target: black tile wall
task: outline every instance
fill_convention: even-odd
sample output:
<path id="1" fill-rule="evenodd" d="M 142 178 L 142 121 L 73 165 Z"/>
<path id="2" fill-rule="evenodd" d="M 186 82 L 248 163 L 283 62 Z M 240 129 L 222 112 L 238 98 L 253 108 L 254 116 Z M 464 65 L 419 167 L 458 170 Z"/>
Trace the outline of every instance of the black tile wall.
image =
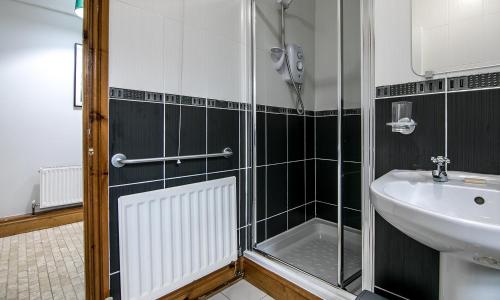
<path id="1" fill-rule="evenodd" d="M 316 159 L 306 160 L 306 202 L 308 203 L 312 202 L 316 200 Z"/>
<path id="2" fill-rule="evenodd" d="M 344 162 L 343 175 L 344 175 L 343 180 L 343 203 L 344 207 L 355 209 L 359 211 L 361 210 L 361 163 Z"/>
<path id="3" fill-rule="evenodd" d="M 287 215 L 288 214 L 285 213 L 278 215 L 268 219 L 267 222 L 267 234 L 266 238 L 270 238 L 275 236 L 287 230 Z"/>
<path id="4" fill-rule="evenodd" d="M 335 206 L 329 206 L 320 214 L 316 215 L 317 209 L 316 201 L 333 204 L 337 203 L 337 115 L 336 111 L 309 112 L 302 116 L 296 115 L 293 110 L 275 107 L 259 106 L 257 114 L 257 144 L 258 164 L 266 167 L 260 167 L 257 175 L 258 187 L 257 219 L 267 223 L 266 219 L 286 211 L 288 216 L 288 229 L 316 217 L 320 217 L 330 220 L 337 220 L 337 210 Z M 345 195 L 346 199 L 344 203 L 349 210 L 345 214 L 350 226 L 359 229 L 361 217 L 361 194 L 360 190 L 361 170 L 361 121 L 359 109 L 344 111 L 345 124 L 343 135 L 344 150 L 347 154 L 346 171 L 344 181 Z M 288 162 L 286 174 L 284 168 L 276 166 Z M 287 186 L 283 178 L 278 178 L 279 174 L 287 177 Z M 269 225 L 267 224 L 267 239 L 269 236 Z M 266 209 L 261 208 L 266 202 Z"/>
<path id="5" fill-rule="evenodd" d="M 234 156 L 227 158 L 222 158 L 191 160 L 182 161 L 179 165 L 175 162 L 131 165 L 120 168 L 110 167 L 109 186 L 110 282 L 111 293 L 115 299 L 120 299 L 120 275 L 118 221 L 118 200 L 120 196 L 199 182 L 214 179 L 233 176 L 237 178 L 238 214 L 238 239 L 242 250 L 247 246 L 246 190 L 247 183 L 245 153 L 240 151 L 240 147 L 246 148 L 247 142 L 245 129 L 250 129 L 245 126 L 249 115 L 248 106 L 233 102 L 145 92 L 110 88 L 110 124 L 109 129 L 110 157 L 116 153 L 124 153 L 130 158 L 141 158 L 171 156 L 184 155 L 219 153 L 226 147 L 231 147 Z M 179 139 L 179 120 L 181 120 L 180 139 L 180 148 L 178 151 Z M 284 190 L 286 196 L 286 176 Z"/>
<path id="6" fill-rule="evenodd" d="M 256 181 L 257 189 L 257 220 L 262 220 L 266 218 L 266 190 L 267 174 L 266 167 L 257 167 L 257 183 Z"/>
<path id="7" fill-rule="evenodd" d="M 277 165 L 267 166 L 267 218 L 286 211 L 287 209 L 287 164 L 281 164 Z"/>
<path id="8" fill-rule="evenodd" d="M 316 200 L 327 203 L 337 204 L 337 194 L 338 193 L 337 186 L 337 162 L 335 161 L 324 160 L 318 159 L 316 162 Z"/>
<path id="9" fill-rule="evenodd" d="M 337 138 L 338 134 L 337 117 L 335 116 L 330 116 L 326 117 L 316 117 L 316 158 L 329 159 L 337 160 Z"/>
<path id="10" fill-rule="evenodd" d="M 231 148 L 234 154 L 229 158 L 216 158 L 208 160 L 207 169 L 208 172 L 214 172 L 226 170 L 239 169 L 239 111 L 235 110 L 218 109 L 214 108 L 208 108 L 207 115 L 207 149 L 208 153 L 218 153 L 227 147 Z"/>
<path id="11" fill-rule="evenodd" d="M 337 206 L 335 205 L 330 204 L 317 201 L 316 206 L 316 217 L 332 222 L 336 223 L 338 219 Z"/>
<path id="12" fill-rule="evenodd" d="M 238 227 L 240 227 L 244 226 L 248 224 L 247 217 L 247 208 L 246 195 L 248 191 L 246 190 L 247 186 L 251 188 L 251 185 L 247 184 L 248 172 L 248 170 L 242 169 L 240 170 L 239 171 L 239 196 L 238 201 L 239 199 L 238 206 L 239 217 L 238 220 Z"/>
<path id="13" fill-rule="evenodd" d="M 439 252 L 423 245 L 410 238 L 392 226 L 377 214 L 375 225 L 375 285 L 389 291 L 409 299 L 439 299 Z"/>
<path id="14" fill-rule="evenodd" d="M 265 221 L 261 221 L 257 223 L 257 243 L 259 243 L 265 240 L 266 240 L 266 223 Z"/>
<path id="15" fill-rule="evenodd" d="M 288 161 L 304 160 L 305 156 L 305 121 L 304 116 L 292 115 L 288 115 L 288 124 L 287 128 L 288 136 Z"/>
<path id="16" fill-rule="evenodd" d="M 380 296 L 384 297 L 389 300 L 406 300 L 406 298 L 401 297 L 390 292 L 384 290 L 377 287 L 375 287 L 374 290 L 375 294 L 379 295 Z"/>
<path id="17" fill-rule="evenodd" d="M 202 154 L 206 154 L 206 108 L 202 107 L 173 105 L 166 104 L 165 107 L 165 150 L 166 156 L 170 156 Z M 206 173 L 206 159 L 201 159 L 197 160 L 186 160 L 179 164 L 174 161 L 166 162 L 165 172 L 167 178 L 171 178 Z M 181 131 L 179 136 L 179 117 L 181 120 Z M 179 143 L 180 138 L 180 149 L 178 149 Z"/>
<path id="18" fill-rule="evenodd" d="M 375 100 L 375 147 L 375 172 L 377 178 L 394 169 L 432 169 L 431 156 L 445 155 L 445 134 L 446 127 L 445 94 L 435 94 L 427 95 L 381 99 Z M 392 226 L 377 214 L 375 228 L 375 284 L 378 288 L 376 292 L 391 299 L 400 299 L 397 295 L 411 299 L 439 299 L 439 253 L 432 249 L 410 238 Z M 393 133 L 391 128 L 385 124 L 391 121 L 392 103 L 398 101 L 409 101 L 413 103 L 413 118 L 418 124 L 414 132 L 410 135 L 402 135 L 398 133 Z M 349 219 L 347 210 L 343 217 Z"/>
<path id="19" fill-rule="evenodd" d="M 310 220 L 316 217 L 316 202 L 311 202 L 306 205 L 306 220 Z"/>
<path id="20" fill-rule="evenodd" d="M 306 216 L 306 206 L 304 205 L 288 211 L 288 228 L 290 229 L 303 223 L 304 223 Z"/>
<path id="21" fill-rule="evenodd" d="M 257 112 L 256 115 L 257 121 L 256 119 L 257 127 L 257 142 L 256 140 L 257 146 L 257 164 L 258 166 L 265 165 L 266 163 L 266 113 L 264 112 Z"/>
<path id="22" fill-rule="evenodd" d="M 127 101 L 111 99 L 109 105 L 109 159 L 116 153 L 123 153 L 129 158 L 142 158 L 159 157 L 163 156 L 163 105 L 156 103 Z M 163 163 L 150 163 L 152 164 L 132 165 L 121 168 L 109 168 L 109 179 L 110 185 L 114 185 L 163 179 Z M 129 121 L 134 119 L 134 123 Z"/>
<path id="23" fill-rule="evenodd" d="M 375 131 L 376 148 L 375 155 L 376 165 L 375 172 L 378 177 L 394 169 L 432 169 L 431 156 L 445 155 L 445 96 L 442 94 L 428 95 L 408 97 L 404 97 L 393 99 L 382 99 L 376 100 L 375 109 L 376 126 Z M 386 125 L 392 118 L 392 103 L 398 101 L 408 101 L 413 103 L 412 107 L 414 119 L 418 124 L 415 131 L 410 135 L 405 135 L 393 133 L 391 127 Z"/>
<path id="24" fill-rule="evenodd" d="M 453 93 L 448 94 L 448 156 L 452 162 L 449 167 L 450 170 L 468 171 L 469 172 L 493 174 L 500 174 L 500 89 L 489 90 Z"/>
<path id="25" fill-rule="evenodd" d="M 266 127 L 267 133 L 267 143 L 266 147 L 267 155 L 267 164 L 272 164 L 286 162 L 287 160 L 287 115 L 281 114 L 267 113 L 267 123 Z"/>
<path id="26" fill-rule="evenodd" d="M 308 116 L 306 118 L 306 158 L 309 159 L 315 158 L 315 143 L 316 145 L 315 138 L 316 134 L 315 133 L 315 120 L 316 118 Z"/>
<path id="27" fill-rule="evenodd" d="M 342 134 L 343 156 L 344 161 L 357 162 L 361 162 L 361 117 L 358 113 L 357 115 L 344 115 L 343 118 Z"/>
<path id="28" fill-rule="evenodd" d="M 114 299 L 120 300 L 121 298 L 121 290 L 120 277 L 120 273 L 116 273 L 110 276 L 110 296 Z"/>
<path id="29" fill-rule="evenodd" d="M 361 230 L 361 212 L 357 210 L 354 210 L 349 208 L 344 205 L 342 216 L 344 225 L 353 228 L 360 230 Z"/>
<path id="30" fill-rule="evenodd" d="M 180 186 L 190 184 L 206 181 L 208 177 L 204 174 L 202 175 L 189 176 L 185 177 L 168 179 L 165 182 L 165 187 L 168 188 Z"/>
<path id="31" fill-rule="evenodd" d="M 299 161 L 299 162 L 288 163 L 288 209 L 292 209 L 305 204 L 306 195 L 305 192 L 305 161 Z"/>

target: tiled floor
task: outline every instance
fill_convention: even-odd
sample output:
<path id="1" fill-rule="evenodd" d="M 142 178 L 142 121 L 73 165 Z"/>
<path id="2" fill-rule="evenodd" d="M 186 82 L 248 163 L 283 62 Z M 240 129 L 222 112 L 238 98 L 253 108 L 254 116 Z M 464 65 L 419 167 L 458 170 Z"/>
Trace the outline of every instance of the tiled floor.
<path id="1" fill-rule="evenodd" d="M 0 299 L 84 299 L 84 283 L 83 222 L 57 227 L 8 237 L 0 238 Z"/>
<path id="2" fill-rule="evenodd" d="M 255 287 L 245 280 L 241 280 L 236 283 L 210 298 L 210 300 L 273 300 L 273 298 L 269 296 L 265 293 Z"/>

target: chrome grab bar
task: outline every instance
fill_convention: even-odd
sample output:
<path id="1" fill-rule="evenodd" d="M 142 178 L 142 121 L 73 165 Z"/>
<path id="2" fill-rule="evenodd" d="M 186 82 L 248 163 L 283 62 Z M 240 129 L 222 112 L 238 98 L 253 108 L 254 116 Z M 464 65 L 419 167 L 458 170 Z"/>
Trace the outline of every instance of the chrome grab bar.
<path id="1" fill-rule="evenodd" d="M 139 164 L 157 162 L 175 161 L 190 160 L 206 158 L 214 158 L 221 157 L 228 158 L 232 156 L 233 152 L 231 148 L 227 147 L 220 153 L 205 154 L 193 155 L 166 157 L 151 158 L 141 159 L 128 159 L 124 154 L 120 153 L 113 155 L 111 160 L 111 164 L 116 168 L 120 168 L 126 165 L 133 164 Z"/>

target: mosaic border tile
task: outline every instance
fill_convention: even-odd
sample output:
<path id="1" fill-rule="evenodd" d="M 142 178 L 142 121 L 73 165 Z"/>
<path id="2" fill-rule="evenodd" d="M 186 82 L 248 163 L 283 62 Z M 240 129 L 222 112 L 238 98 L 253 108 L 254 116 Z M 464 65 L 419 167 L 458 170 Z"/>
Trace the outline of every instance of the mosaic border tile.
<path id="1" fill-rule="evenodd" d="M 383 86 L 376 87 L 376 98 L 407 96 L 424 94 L 445 92 L 445 78 L 435 79 L 423 81 Z M 493 73 L 484 73 L 472 75 L 452 77 L 447 79 L 448 81 L 448 92 L 454 92 L 458 91 L 500 87 L 500 72 L 495 72 Z"/>
<path id="2" fill-rule="evenodd" d="M 236 110 L 245 111 L 251 111 L 253 105 L 249 103 L 243 103 L 232 101 L 214 99 L 173 94 L 164 94 L 152 92 L 110 87 L 109 90 L 109 98 L 119 100 L 128 100 L 154 102 L 159 102 L 167 104 L 194 106 L 205 106 L 208 108 L 215 108 Z M 257 112 L 275 113 L 291 115 L 299 115 L 295 108 L 272 106 L 257 104 Z M 304 114 L 306 116 L 312 117 L 321 116 L 338 116 L 338 110 L 332 110 L 316 111 L 306 110 Z M 358 109 L 346 109 L 343 113 L 344 115 L 355 114 L 360 114 L 361 110 L 360 108 Z"/>

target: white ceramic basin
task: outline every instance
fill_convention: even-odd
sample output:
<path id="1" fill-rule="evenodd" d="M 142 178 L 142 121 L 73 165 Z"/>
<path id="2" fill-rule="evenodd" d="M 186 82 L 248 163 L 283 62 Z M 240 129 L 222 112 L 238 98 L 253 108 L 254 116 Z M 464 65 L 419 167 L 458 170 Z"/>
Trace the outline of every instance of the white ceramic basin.
<path id="1" fill-rule="evenodd" d="M 371 198 L 377 212 L 391 224 L 409 236 L 430 247 L 442 252 L 452 253 L 470 261 L 494 268 L 500 269 L 500 176 L 475 174 L 462 172 L 448 172 L 450 182 L 442 183 L 437 183 L 432 180 L 431 171 L 415 171 L 393 170 L 372 183 L 371 188 Z M 485 183 L 477 184 L 465 183 L 466 178 L 481 178 Z M 479 204 L 474 200 L 478 197 L 484 198 L 484 204 Z"/>

